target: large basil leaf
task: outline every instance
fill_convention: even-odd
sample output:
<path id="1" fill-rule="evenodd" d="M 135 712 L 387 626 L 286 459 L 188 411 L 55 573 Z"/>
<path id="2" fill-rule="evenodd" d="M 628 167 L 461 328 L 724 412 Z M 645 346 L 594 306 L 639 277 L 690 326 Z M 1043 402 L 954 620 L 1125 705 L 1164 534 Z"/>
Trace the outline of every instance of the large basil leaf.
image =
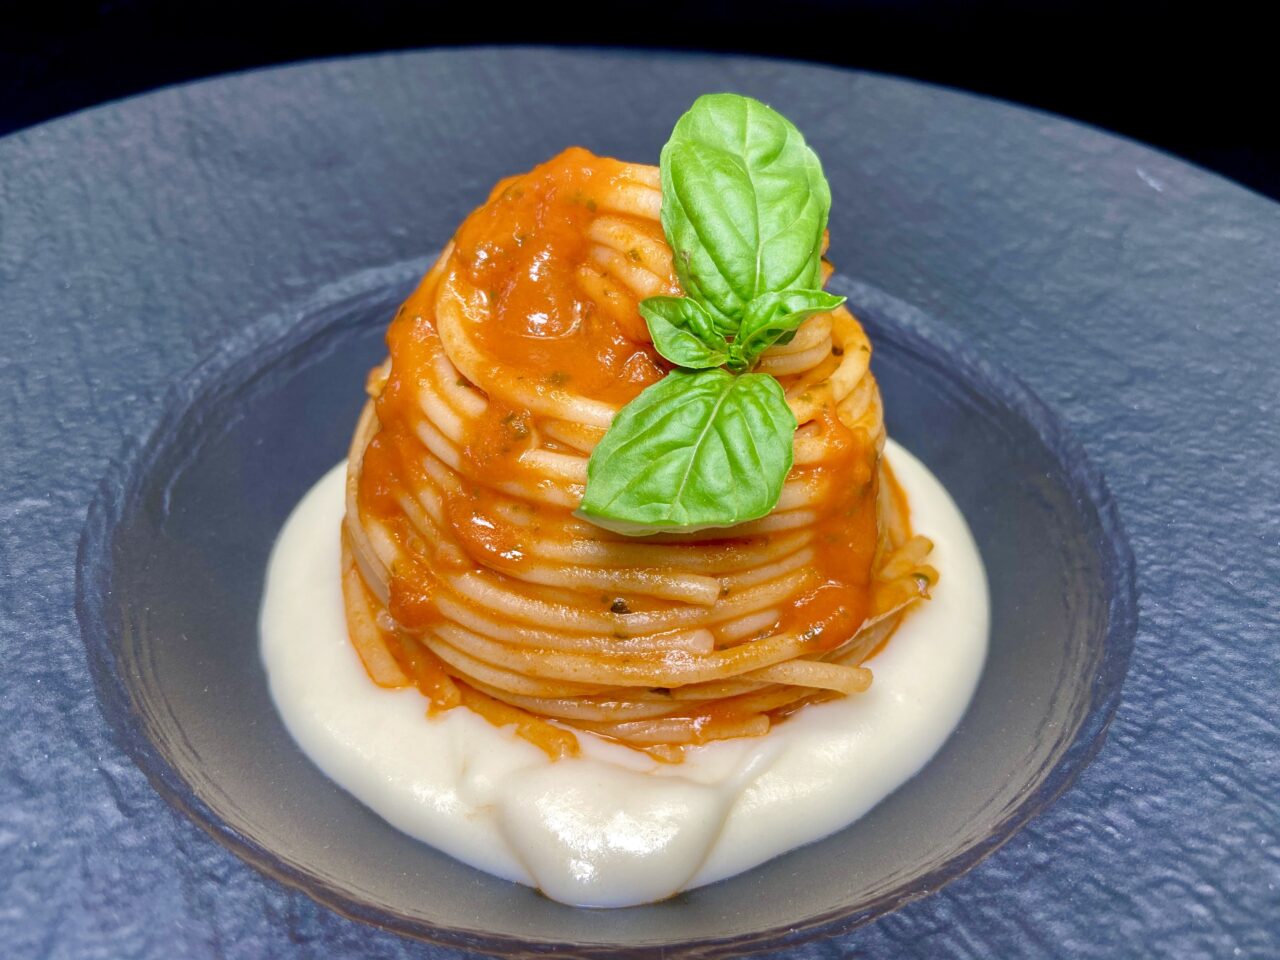
<path id="1" fill-rule="evenodd" d="M 588 464 L 588 484 L 578 514 L 597 525 L 626 534 L 691 531 L 728 526 L 764 516 L 775 506 L 792 463 L 795 420 L 777 380 L 762 374 L 733 375 L 719 368 L 696 372 L 674 371 L 648 388 L 618 413 L 608 431 L 594 450 Z"/>
<path id="2" fill-rule="evenodd" d="M 692 369 L 704 369 L 722 366 L 729 359 L 728 344 L 723 335 L 717 332 L 711 316 L 699 303 L 687 297 L 658 296 L 645 299 L 639 305 L 639 311 L 646 321 L 654 347 L 666 359 L 680 366 Z"/>
<path id="3" fill-rule="evenodd" d="M 774 293 L 766 293 L 754 299 L 746 308 L 738 334 L 733 344 L 730 366 L 748 369 L 762 353 L 775 343 L 789 343 L 799 326 L 812 315 L 833 311 L 847 299 L 821 290 L 788 290 Z"/>
<path id="4" fill-rule="evenodd" d="M 792 123 L 757 100 L 727 93 L 701 96 L 677 123 L 661 154 L 662 224 L 675 256 L 675 267 L 685 292 L 707 306 L 722 334 L 734 335 L 746 306 L 762 293 L 797 288 L 817 288 L 820 284 L 820 249 L 830 207 L 830 193 L 818 158 Z"/>

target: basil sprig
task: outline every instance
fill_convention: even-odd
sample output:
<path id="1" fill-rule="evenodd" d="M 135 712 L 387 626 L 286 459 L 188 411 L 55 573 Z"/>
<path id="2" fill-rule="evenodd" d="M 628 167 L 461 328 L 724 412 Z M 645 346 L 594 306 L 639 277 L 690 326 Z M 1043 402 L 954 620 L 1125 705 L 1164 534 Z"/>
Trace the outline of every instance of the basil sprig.
<path id="1" fill-rule="evenodd" d="M 661 154 L 662 221 L 685 297 L 648 297 L 639 306 L 657 352 L 679 367 L 619 411 L 588 462 L 588 484 L 578 514 L 597 525 L 629 535 L 727 527 L 764 516 L 775 507 L 792 464 L 796 421 L 776 378 L 751 371 L 763 352 L 776 343 L 788 343 L 805 318 L 837 308 L 844 300 L 819 289 L 821 246 L 830 208 L 830 193 L 818 159 L 791 122 L 760 102 L 731 93 L 701 96 L 678 122 Z"/>

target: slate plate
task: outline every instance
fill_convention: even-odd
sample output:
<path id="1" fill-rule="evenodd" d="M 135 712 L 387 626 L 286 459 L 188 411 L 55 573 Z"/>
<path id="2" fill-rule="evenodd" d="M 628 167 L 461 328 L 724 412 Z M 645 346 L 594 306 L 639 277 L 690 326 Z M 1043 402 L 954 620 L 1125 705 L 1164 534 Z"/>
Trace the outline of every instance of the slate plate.
<path id="1" fill-rule="evenodd" d="M 0 142 L 0 323 L 9 343 L 0 362 L 4 672 L 1 676 L 0 939 L 15 956 L 419 956 L 444 952 L 343 919 L 253 871 L 166 807 L 112 739 L 96 705 L 74 616 L 75 546 L 99 480 L 160 422 L 164 397 L 184 372 L 254 323 L 280 322 L 325 280 L 408 260 L 437 244 L 498 174 L 529 167 L 557 145 L 582 140 L 600 152 L 650 156 L 696 92 L 727 87 L 769 99 L 797 121 L 824 157 L 838 156 L 832 229 L 844 269 L 946 324 L 975 350 L 1018 372 L 1069 424 L 1110 483 L 1137 555 L 1142 620 L 1124 696 L 1104 751 L 1063 799 L 968 876 L 844 938 L 798 947 L 799 955 L 1272 955 L 1280 916 L 1280 767 L 1275 718 L 1280 446 L 1277 423 L 1280 209 L 1238 188 L 1141 147 L 1055 119 L 915 84 L 811 67 L 743 59 L 505 50 L 400 55 L 305 65 L 177 88 L 51 123 Z M 421 191 L 388 192 L 386 183 L 422 183 Z"/>

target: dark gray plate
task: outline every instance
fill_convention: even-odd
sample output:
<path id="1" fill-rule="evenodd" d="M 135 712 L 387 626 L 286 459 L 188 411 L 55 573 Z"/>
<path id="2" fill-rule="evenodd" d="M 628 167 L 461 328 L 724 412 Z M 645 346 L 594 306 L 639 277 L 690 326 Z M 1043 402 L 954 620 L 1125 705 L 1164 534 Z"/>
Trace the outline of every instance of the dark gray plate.
<path id="1" fill-rule="evenodd" d="M 165 809 L 119 747 L 133 755 L 163 792 L 238 853 L 345 910 L 411 931 L 501 948 L 569 940 L 598 944 L 725 939 L 788 943 L 834 917 L 843 926 L 937 888 L 1046 803 L 1090 753 L 1115 694 L 1132 612 L 1112 501 L 1051 416 L 1000 369 L 1014 370 L 1068 423 L 1106 475 L 1133 538 L 1146 615 L 1108 746 L 1071 791 L 996 855 L 934 895 L 812 951 L 874 954 L 1266 954 L 1273 945 L 1280 787 L 1274 722 L 1277 457 L 1276 421 L 1280 223 L 1274 207 L 1226 183 L 1143 149 L 1060 121 L 916 85 L 798 65 L 691 57 L 524 51 L 462 51 L 315 64 L 176 89 L 58 122 L 0 142 L 0 314 L 12 353 L 1 361 L 5 671 L 0 677 L 5 763 L 0 775 L 1 936 L 12 953 L 123 956 L 413 955 L 428 948 L 344 919 L 251 870 Z M 378 352 L 377 331 L 412 275 L 492 181 L 575 141 L 622 157 L 651 158 L 692 96 L 719 87 L 769 99 L 812 134 L 834 186 L 833 257 L 863 284 L 845 288 L 870 322 L 894 431 L 952 485 L 987 553 L 997 608 L 996 645 L 976 706 L 939 761 L 855 828 L 734 880 L 657 907 L 606 913 L 565 910 L 408 844 L 311 770 L 288 743 L 267 704 L 251 632 L 265 547 L 292 501 L 341 450 L 358 395 L 353 380 Z M 100 712 L 73 617 L 73 552 L 97 490 L 82 553 L 81 614 L 104 708 Z"/>
<path id="2" fill-rule="evenodd" d="M 866 286 L 836 277 L 832 284 L 868 322 L 892 434 L 938 472 L 969 519 L 985 560 L 992 593 L 992 641 L 988 664 L 970 709 L 955 735 L 922 773 L 850 829 L 745 874 L 653 906 L 604 913 L 564 907 L 527 889 L 484 875 L 401 835 L 324 779 L 292 743 L 270 700 L 257 652 L 256 620 L 270 545 L 293 504 L 344 453 L 362 397 L 363 374 L 381 358 L 384 325 L 422 266 L 353 277 L 332 300 L 315 301 L 283 335 L 254 331 L 187 378 L 150 443 L 107 486 L 92 508 L 81 551 L 80 619 L 106 713 L 140 765 L 169 799 L 251 862 L 345 913 L 427 939 L 516 955 L 555 948 L 579 955 L 639 948 L 706 955 L 788 943 L 855 925 L 946 883 L 996 847 L 1065 788 L 1095 751 L 1118 700 L 1135 624 L 1132 560 L 1107 492 L 1076 442 L 1020 384 L 929 325 L 912 310 Z"/>

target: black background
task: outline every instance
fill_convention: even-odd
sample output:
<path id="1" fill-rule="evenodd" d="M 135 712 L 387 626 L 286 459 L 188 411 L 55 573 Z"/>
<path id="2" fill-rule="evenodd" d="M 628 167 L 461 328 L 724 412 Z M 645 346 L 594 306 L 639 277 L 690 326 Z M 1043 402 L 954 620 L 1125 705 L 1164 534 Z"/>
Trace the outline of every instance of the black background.
<path id="1" fill-rule="evenodd" d="M 1142 140 L 1204 165 L 1272 197 L 1280 198 L 1280 141 L 1275 34 L 1262 26 L 1263 3 L 1201 3 L 1193 7 L 1164 3 L 977 0 L 778 0 L 772 3 L 707 2 L 695 4 L 616 2 L 508 5 L 483 2 L 417 3 L 400 0 L 285 0 L 38 2 L 0 1 L 0 134 L 117 97 L 210 74 L 312 57 L 390 49 L 474 43 L 565 43 L 731 50 L 791 57 L 894 73 L 972 90 L 1057 112 Z"/>

